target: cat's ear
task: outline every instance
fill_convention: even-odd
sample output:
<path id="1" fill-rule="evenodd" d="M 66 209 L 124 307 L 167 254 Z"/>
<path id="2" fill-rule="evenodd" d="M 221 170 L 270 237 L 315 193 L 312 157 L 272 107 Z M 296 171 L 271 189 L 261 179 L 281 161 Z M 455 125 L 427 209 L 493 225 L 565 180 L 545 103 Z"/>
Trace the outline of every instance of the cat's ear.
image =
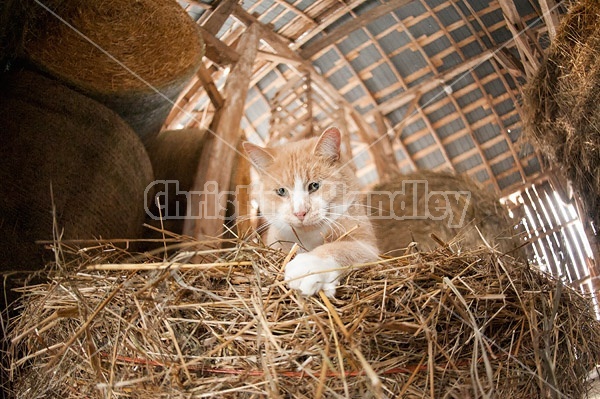
<path id="1" fill-rule="evenodd" d="M 320 137 L 314 149 L 314 154 L 322 156 L 332 161 L 337 161 L 340 157 L 341 135 L 340 130 L 336 127 L 330 127 L 323 132 Z"/>
<path id="2" fill-rule="evenodd" d="M 266 149 L 256 145 L 249 142 L 243 142 L 242 145 L 246 153 L 249 157 L 254 166 L 259 169 L 264 169 L 273 164 L 274 158 Z"/>

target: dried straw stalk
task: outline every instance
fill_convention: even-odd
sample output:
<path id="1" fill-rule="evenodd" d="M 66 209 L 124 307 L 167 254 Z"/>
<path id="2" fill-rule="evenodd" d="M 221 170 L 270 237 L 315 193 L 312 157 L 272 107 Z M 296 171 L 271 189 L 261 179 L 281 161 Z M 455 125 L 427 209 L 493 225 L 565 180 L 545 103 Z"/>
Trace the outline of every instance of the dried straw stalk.
<path id="1" fill-rule="evenodd" d="M 534 398 L 581 398 L 586 391 L 585 376 L 600 359 L 600 329 L 590 302 L 575 291 L 517 261 L 485 248 L 457 254 L 444 249 L 429 253 L 415 253 L 358 267 L 347 276 L 333 301 L 323 296 L 303 298 L 285 288 L 281 271 L 291 256 L 249 242 L 236 242 L 233 248 L 200 252 L 203 268 L 182 267 L 195 253 L 181 252 L 155 269 L 100 266 L 131 261 L 122 250 L 80 250 L 75 262 L 56 266 L 48 283 L 24 288 L 21 314 L 10 325 L 11 386 L 17 397 L 114 398 L 364 398 L 403 397 L 410 398 Z"/>

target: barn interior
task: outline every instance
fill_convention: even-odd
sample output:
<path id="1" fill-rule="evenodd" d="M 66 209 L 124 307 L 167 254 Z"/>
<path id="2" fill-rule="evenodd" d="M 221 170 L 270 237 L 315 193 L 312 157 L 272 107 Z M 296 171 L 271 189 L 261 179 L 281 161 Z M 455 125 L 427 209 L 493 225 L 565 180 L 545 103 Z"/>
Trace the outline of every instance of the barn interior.
<path id="1" fill-rule="evenodd" d="M 530 256 L 545 270 L 574 282 L 585 292 L 594 292 L 594 254 L 599 254 L 592 215 L 597 209 L 586 211 L 580 197 L 569 188 L 569 182 L 533 141 L 524 134 L 522 89 L 537 72 L 569 3 L 544 1 L 451 2 L 445 1 L 360 1 L 355 3 L 317 2 L 258 1 L 209 4 L 198 2 L 180 3 L 200 26 L 206 45 L 205 64 L 178 101 L 165 123 L 165 130 L 207 126 L 223 102 L 220 91 L 239 53 L 235 47 L 250 25 L 256 26 L 259 43 L 252 67 L 243 114 L 238 116 L 244 137 L 251 142 L 266 145 L 317 135 L 330 125 L 341 126 L 349 135 L 351 155 L 360 181 L 366 187 L 391 176 L 422 170 L 449 171 L 467 175 L 494 193 L 517 215 L 526 215 L 521 221 Z"/>
<path id="2" fill-rule="evenodd" d="M 0 265 L 7 276 L 39 269 L 42 258 L 49 281 L 20 277 L 19 284 L 5 283 L 4 302 L 17 301 L 16 311 L 3 319 L 4 345 L 3 383 L 6 397 L 39 397 L 55 391 L 66 397 L 237 397 L 241 398 L 372 397 L 481 398 L 504 397 L 593 398 L 594 366 L 600 362 L 599 303 L 600 212 L 598 208 L 600 136 L 594 115 L 596 64 L 600 56 L 600 10 L 595 1 L 517 0 L 153 0 L 96 2 L 27 0 L 5 2 L 0 19 L 2 83 L 0 126 L 5 146 L 0 149 L 3 210 Z M 477 230 L 476 245 L 432 227 L 434 247 L 426 250 L 403 243 L 375 269 L 353 274 L 337 301 L 323 296 L 300 300 L 282 285 L 280 272 L 295 253 L 279 253 L 256 242 L 260 212 L 249 191 L 240 191 L 258 178 L 240 146 L 245 141 L 264 146 L 278 146 L 319 135 L 332 125 L 344 132 L 342 148 L 364 192 L 406 176 L 458 176 L 494 202 L 504 221 Z M 193 210 L 223 206 L 218 218 L 200 218 Z M 205 194 L 208 181 L 220 192 L 236 192 L 236 199 Z M 492 234 L 510 235 L 511 250 L 505 251 Z M 168 204 L 155 205 L 156 194 Z"/>

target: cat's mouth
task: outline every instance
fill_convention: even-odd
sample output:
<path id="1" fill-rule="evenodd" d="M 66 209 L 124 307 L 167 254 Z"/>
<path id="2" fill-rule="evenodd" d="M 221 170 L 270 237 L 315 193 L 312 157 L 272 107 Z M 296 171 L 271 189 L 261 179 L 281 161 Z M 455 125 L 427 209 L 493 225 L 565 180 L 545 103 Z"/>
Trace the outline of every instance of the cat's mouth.
<path id="1" fill-rule="evenodd" d="M 318 223 L 318 218 L 312 217 L 308 215 L 307 215 L 302 218 L 298 218 L 297 216 L 293 216 L 289 218 L 288 222 L 292 227 L 301 228 L 305 228 L 317 225 Z"/>

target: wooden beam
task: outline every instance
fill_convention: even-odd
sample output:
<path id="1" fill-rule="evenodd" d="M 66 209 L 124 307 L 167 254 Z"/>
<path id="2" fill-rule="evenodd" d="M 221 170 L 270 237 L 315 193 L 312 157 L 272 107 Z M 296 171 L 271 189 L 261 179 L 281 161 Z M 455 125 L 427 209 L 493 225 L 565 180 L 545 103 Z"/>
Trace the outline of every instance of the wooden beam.
<path id="1" fill-rule="evenodd" d="M 347 36 L 354 31 L 365 26 L 384 15 L 388 14 L 394 10 L 412 2 L 413 0 L 390 0 L 390 1 L 375 7 L 367 11 L 360 16 L 349 21 L 338 28 L 331 32 L 321 39 L 315 41 L 305 48 L 300 51 L 300 56 L 305 59 L 309 59 L 317 53 L 330 45 Z"/>
<path id="2" fill-rule="evenodd" d="M 239 4 L 233 12 L 233 13 L 242 23 L 258 25 L 260 37 L 268 43 L 279 55 L 296 61 L 300 64 L 299 67 L 304 71 L 308 71 L 316 87 L 324 91 L 337 102 L 344 105 L 349 111 L 353 120 L 360 120 L 360 124 L 372 131 L 369 125 L 364 120 L 363 116 L 358 113 L 352 106 L 333 86 L 330 82 L 316 71 L 311 63 L 300 56 L 290 48 L 290 43 L 282 37 L 261 23 L 253 16 L 248 14 Z"/>
<path id="3" fill-rule="evenodd" d="M 356 173 L 356 164 L 353 160 L 353 155 L 350 134 L 348 127 L 346 116 L 346 112 L 343 104 L 339 104 L 338 108 L 335 111 L 334 119 L 335 123 L 338 127 L 343 133 L 343 145 L 342 145 L 344 157 L 343 157 L 345 161 L 349 161 L 349 164 L 352 170 Z"/>
<path id="4" fill-rule="evenodd" d="M 398 175 L 400 171 L 388 137 L 381 137 L 388 134 L 384 130 L 383 134 L 379 134 L 372 129 L 370 125 L 366 123 L 362 117 L 356 113 L 351 113 L 351 116 L 357 126 L 358 134 L 362 141 L 366 144 L 379 177 L 379 181 L 384 181 Z"/>
<path id="5" fill-rule="evenodd" d="M 205 44 L 205 56 L 216 64 L 222 66 L 228 65 L 236 63 L 239 58 L 239 54 L 234 50 L 210 33 L 201 27 L 199 29 Z"/>
<path id="6" fill-rule="evenodd" d="M 395 132 L 394 136 L 393 141 L 400 140 L 401 133 L 404 128 L 413 118 L 418 116 L 418 112 L 416 109 L 417 106 L 421 97 L 421 94 L 417 92 L 415 96 L 409 104 L 404 114 L 403 118 L 397 125 L 393 126 Z M 407 154 L 409 157 L 410 159 L 410 154 Z"/>
<path id="7" fill-rule="evenodd" d="M 262 51 L 259 51 L 257 55 L 257 59 L 272 62 L 278 64 L 284 64 L 298 66 L 302 64 L 298 61 L 278 54 Z"/>
<path id="8" fill-rule="evenodd" d="M 197 73 L 198 78 L 205 90 L 215 108 L 219 109 L 223 106 L 224 102 L 223 98 L 214 83 L 212 77 L 210 73 L 206 68 L 203 63 L 201 63 Z"/>
<path id="9" fill-rule="evenodd" d="M 399 175 L 400 171 L 394 148 L 393 149 L 392 136 L 388 132 L 389 130 L 385 119 L 381 113 L 375 113 L 374 116 L 380 143 L 380 147 L 384 154 L 384 158 L 386 161 L 386 172 L 382 179 L 388 180 L 393 177 Z M 406 151 L 406 155 L 410 158 L 410 154 Z"/>
<path id="10" fill-rule="evenodd" d="M 499 0 L 500 5 L 506 22 L 506 26 L 513 36 L 513 39 L 520 56 L 527 76 L 533 77 L 540 65 L 540 58 L 542 57 L 542 53 L 538 48 L 538 44 L 527 40 L 528 38 L 527 31 L 528 27 L 525 26 L 517 10 L 513 0 Z"/>
<path id="11" fill-rule="evenodd" d="M 245 103 L 259 42 L 257 26 L 251 25 L 242 36 L 238 44 L 239 60 L 232 69 L 225 84 L 224 91 L 225 100 L 223 106 L 219 111 L 211 126 L 213 134 L 208 137 L 203 149 L 192 192 L 200 193 L 188 201 L 188 216 L 184 223 L 184 233 L 198 239 L 209 237 L 218 237 L 223 231 L 223 225 L 227 201 L 226 196 L 218 194 L 229 189 L 231 178 L 231 170 L 236 154 L 235 146 L 241 137 L 240 124 L 244 111 Z M 205 184 L 211 183 L 216 192 L 207 191 Z"/>
<path id="12" fill-rule="evenodd" d="M 525 79 L 525 70 L 523 65 L 521 61 L 509 51 L 505 48 L 502 48 L 494 54 L 494 58 L 514 77 L 518 79 L 520 78 Z"/>
<path id="13" fill-rule="evenodd" d="M 246 140 L 243 134 L 237 145 L 234 165 L 232 165 L 232 173 L 229 191 L 230 191 L 230 200 L 234 206 L 235 215 L 234 213 L 235 220 L 233 232 L 238 237 L 244 237 L 250 234 L 251 231 L 257 227 L 253 224 L 251 200 L 251 194 L 250 190 L 252 182 L 251 180 L 250 163 L 246 157 L 241 144 Z"/>
<path id="14" fill-rule="evenodd" d="M 327 6 L 327 2 L 315 2 L 304 11 L 320 16 L 316 21 L 318 24 L 311 29 L 304 32 L 292 45 L 293 50 L 298 50 L 301 46 L 309 41 L 318 34 L 334 23 L 339 20 L 340 17 L 349 12 L 356 7 L 362 4 L 366 0 L 352 0 L 348 2 L 337 2 L 338 8 L 332 10 L 330 8 L 324 11 L 322 5 Z"/>
<path id="15" fill-rule="evenodd" d="M 205 3 L 202 2 L 198 0 L 186 0 L 186 2 L 200 7 L 206 10 L 210 10 L 214 7 L 212 5 Z"/>
<path id="16" fill-rule="evenodd" d="M 213 35 L 217 35 L 219 31 L 226 21 L 232 12 L 237 3 L 237 0 L 220 0 L 217 5 L 206 19 L 203 21 L 202 26 L 206 31 Z"/>
<path id="17" fill-rule="evenodd" d="M 540 7 L 542 12 L 542 16 L 545 22 L 548 32 L 549 36 L 552 42 L 556 36 L 557 29 L 559 25 L 559 17 L 557 11 L 556 12 L 557 5 L 555 0 L 539 0 Z"/>
<path id="18" fill-rule="evenodd" d="M 211 11 L 205 11 L 210 14 L 202 20 L 202 24 L 200 30 L 205 43 L 205 52 L 207 57 L 219 65 L 231 64 L 237 61 L 239 56 L 225 44 L 215 37 L 216 36 L 232 12 L 238 0 L 221 0 L 215 8 Z"/>

